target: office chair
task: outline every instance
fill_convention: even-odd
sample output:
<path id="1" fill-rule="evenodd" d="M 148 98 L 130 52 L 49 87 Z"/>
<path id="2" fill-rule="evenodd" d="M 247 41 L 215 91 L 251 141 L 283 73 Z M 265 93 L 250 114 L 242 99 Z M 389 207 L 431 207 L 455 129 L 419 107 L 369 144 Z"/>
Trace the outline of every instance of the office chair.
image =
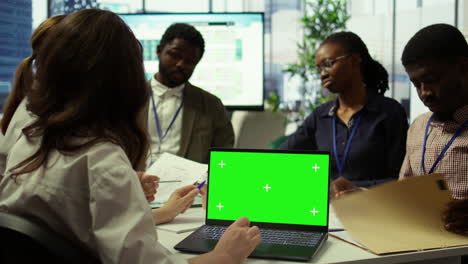
<path id="1" fill-rule="evenodd" d="M 284 135 L 286 124 L 286 116 L 280 112 L 273 112 L 270 110 L 266 109 L 262 112 L 248 111 L 234 111 L 231 118 L 231 123 L 232 123 L 235 135 L 235 139 L 234 148 L 240 148 L 263 149 L 268 149 L 270 143 L 279 137 Z"/>
<path id="2" fill-rule="evenodd" d="M 96 264 L 101 262 L 88 252 L 65 239 L 60 235 L 46 226 L 36 221 L 19 216 L 6 213 L 0 211 L 0 263 L 5 264 L 15 263 L 19 264 L 44 263 L 52 264 L 59 263 L 89 263 Z"/>

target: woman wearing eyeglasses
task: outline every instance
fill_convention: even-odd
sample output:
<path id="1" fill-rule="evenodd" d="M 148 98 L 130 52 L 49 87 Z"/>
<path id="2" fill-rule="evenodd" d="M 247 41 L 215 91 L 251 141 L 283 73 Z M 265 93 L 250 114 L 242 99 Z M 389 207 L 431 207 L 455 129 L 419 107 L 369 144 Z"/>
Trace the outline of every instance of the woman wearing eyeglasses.
<path id="1" fill-rule="evenodd" d="M 398 178 L 399 171 L 405 154 L 405 148 L 408 123 L 404 108 L 396 101 L 383 95 L 388 88 L 388 74 L 381 64 L 371 58 L 367 48 L 359 36 L 351 32 L 340 32 L 331 35 L 323 41 L 317 52 L 315 62 L 323 86 L 333 93 L 337 94 L 337 99 L 319 106 L 314 112 L 309 115 L 295 133 L 289 136 L 287 141 L 280 147 L 284 149 L 300 149 L 330 151 L 332 157 L 331 163 L 332 194 L 335 186 L 338 191 L 352 190 L 357 187 L 367 187 Z"/>

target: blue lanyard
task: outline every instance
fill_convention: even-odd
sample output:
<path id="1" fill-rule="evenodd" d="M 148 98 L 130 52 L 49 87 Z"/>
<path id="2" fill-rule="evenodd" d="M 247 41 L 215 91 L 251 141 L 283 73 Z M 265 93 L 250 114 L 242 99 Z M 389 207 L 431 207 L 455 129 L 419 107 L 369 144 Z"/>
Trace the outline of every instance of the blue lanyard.
<path id="1" fill-rule="evenodd" d="M 343 155 L 343 158 L 340 162 L 337 149 L 336 136 L 337 132 L 336 131 L 336 123 L 337 121 L 335 116 L 333 116 L 332 123 L 333 144 L 334 155 L 335 157 L 337 168 L 338 168 L 339 176 L 342 176 L 345 162 L 346 162 L 347 157 L 352 139 L 354 136 L 356 132 L 363 115 L 361 112 L 356 122 L 353 126 L 351 133 L 347 141 Z"/>
<path id="2" fill-rule="evenodd" d="M 430 169 L 428 174 L 432 174 L 436 166 L 442 158 L 455 139 L 455 138 L 459 136 L 460 134 L 464 129 L 464 128 L 468 126 L 468 121 L 465 121 L 457 130 L 449 141 L 442 150 L 441 152 Z M 421 164 L 421 172 L 422 174 L 426 174 L 426 172 L 424 164 L 426 148 L 427 141 L 428 135 L 428 130 L 432 121 L 432 116 L 431 116 L 428 121 L 425 130 L 423 147 L 422 151 Z"/>
<path id="3" fill-rule="evenodd" d="M 151 96 L 153 112 L 154 114 L 157 132 L 158 133 L 159 143 L 161 145 L 168 132 L 171 128 L 177 117 L 183 106 L 183 100 L 175 113 L 171 121 L 164 134 L 162 134 L 160 123 L 157 111 L 153 94 L 152 90 L 151 92 Z"/>

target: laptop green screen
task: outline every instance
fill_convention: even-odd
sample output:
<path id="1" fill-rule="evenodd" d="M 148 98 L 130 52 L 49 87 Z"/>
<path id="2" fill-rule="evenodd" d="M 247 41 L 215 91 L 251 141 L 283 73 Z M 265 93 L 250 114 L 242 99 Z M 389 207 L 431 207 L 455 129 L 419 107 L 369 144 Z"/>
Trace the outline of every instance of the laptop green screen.
<path id="1" fill-rule="evenodd" d="M 329 154 L 323 154 L 271 152 L 258 152 L 228 151 L 211 151 L 210 157 L 209 172 L 207 215 L 207 219 L 226 220 L 235 220 L 244 215 L 254 222 L 326 226 L 328 219 L 328 192 L 329 170 Z"/>

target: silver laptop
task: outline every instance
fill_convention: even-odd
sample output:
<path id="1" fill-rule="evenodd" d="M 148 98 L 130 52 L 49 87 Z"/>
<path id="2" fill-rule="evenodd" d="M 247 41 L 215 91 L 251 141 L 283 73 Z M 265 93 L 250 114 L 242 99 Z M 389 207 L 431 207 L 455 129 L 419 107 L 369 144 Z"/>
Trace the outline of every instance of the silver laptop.
<path id="1" fill-rule="evenodd" d="M 225 149 L 211 149 L 210 154 L 208 181 L 206 219 L 205 224 L 179 243 L 174 248 L 183 252 L 202 253 L 212 250 L 225 229 L 234 221 L 242 216 L 246 216 L 252 223 L 261 229 L 262 241 L 252 253 L 250 257 L 309 261 L 328 237 L 329 195 L 329 170 L 330 157 L 329 152 L 281 150 Z"/>

